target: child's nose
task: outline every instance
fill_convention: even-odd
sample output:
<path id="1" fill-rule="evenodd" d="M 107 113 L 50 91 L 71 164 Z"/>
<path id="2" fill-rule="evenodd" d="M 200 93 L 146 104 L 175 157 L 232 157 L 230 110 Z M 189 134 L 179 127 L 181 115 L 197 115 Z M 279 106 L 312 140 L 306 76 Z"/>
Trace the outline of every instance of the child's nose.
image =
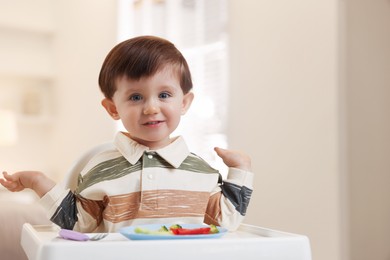
<path id="1" fill-rule="evenodd" d="M 159 106 L 152 100 L 147 102 L 146 101 L 144 108 L 144 114 L 155 114 L 160 112 Z"/>

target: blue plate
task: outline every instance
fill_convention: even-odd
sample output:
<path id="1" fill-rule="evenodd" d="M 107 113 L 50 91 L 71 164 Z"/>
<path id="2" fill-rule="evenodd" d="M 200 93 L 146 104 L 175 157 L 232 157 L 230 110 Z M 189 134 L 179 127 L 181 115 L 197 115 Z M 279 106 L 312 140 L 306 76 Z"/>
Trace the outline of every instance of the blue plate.
<path id="1" fill-rule="evenodd" d="M 164 225 L 168 228 L 173 224 L 147 224 L 149 225 L 138 225 L 125 227 L 120 229 L 119 232 L 120 233 L 129 239 L 134 240 L 151 240 L 174 239 L 203 239 L 218 238 L 224 235 L 228 230 L 224 228 L 218 227 L 219 233 L 213 234 L 208 234 L 186 235 L 165 235 L 145 234 L 135 233 L 135 228 L 140 227 L 152 231 L 156 231 L 160 229 Z M 200 224 L 179 224 L 184 228 L 197 228 L 208 227 L 208 225 Z"/>

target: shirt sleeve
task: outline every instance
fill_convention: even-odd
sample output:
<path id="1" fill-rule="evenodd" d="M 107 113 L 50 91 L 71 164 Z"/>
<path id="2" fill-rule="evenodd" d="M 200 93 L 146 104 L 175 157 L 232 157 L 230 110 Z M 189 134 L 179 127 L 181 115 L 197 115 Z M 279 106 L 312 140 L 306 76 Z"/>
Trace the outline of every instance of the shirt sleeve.
<path id="1" fill-rule="evenodd" d="M 63 188 L 63 185 L 57 184 L 46 194 L 41 198 L 39 202 L 46 210 L 48 218 L 54 223 L 65 229 L 72 229 L 83 232 L 92 232 L 96 230 L 101 222 L 101 220 L 95 216 L 101 216 L 101 212 L 104 207 L 102 201 L 87 200 L 73 193 L 71 190 Z M 91 212 L 87 209 L 96 209 Z"/>
<path id="2" fill-rule="evenodd" d="M 205 223 L 218 225 L 226 228 L 229 230 L 236 230 L 242 222 L 245 216 L 253 190 L 253 173 L 236 168 L 229 168 L 227 179 L 222 182 L 211 194 L 207 208 L 205 218 Z"/>
<path id="3" fill-rule="evenodd" d="M 68 189 L 64 189 L 62 184 L 57 184 L 48 192 L 41 198 L 39 202 L 47 212 L 47 217 L 54 223 L 60 226 L 61 228 L 72 229 L 74 224 L 70 224 L 77 218 L 76 214 L 69 214 L 70 209 L 59 213 L 59 209 L 63 208 L 64 204 L 69 201 L 73 199 L 72 192 Z M 59 214 L 63 218 L 61 222 L 53 221 Z M 72 212 L 76 212 L 76 208 L 73 208 Z"/>

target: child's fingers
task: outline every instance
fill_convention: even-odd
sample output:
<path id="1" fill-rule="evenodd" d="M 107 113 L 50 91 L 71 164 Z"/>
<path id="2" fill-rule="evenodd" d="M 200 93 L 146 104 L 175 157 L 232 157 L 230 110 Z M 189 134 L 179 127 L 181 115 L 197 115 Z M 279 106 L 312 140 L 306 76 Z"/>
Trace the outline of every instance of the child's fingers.
<path id="1" fill-rule="evenodd" d="M 4 177 L 5 178 L 6 178 L 10 175 L 5 171 L 2 172 L 2 173 Z"/>
<path id="2" fill-rule="evenodd" d="M 0 182 L 2 186 L 3 186 L 10 191 L 14 192 L 23 190 L 25 188 L 23 187 L 16 182 L 5 181 L 5 180 L 0 179 Z"/>
<path id="3" fill-rule="evenodd" d="M 4 185 L 7 181 L 7 176 L 8 178 L 7 173 L 8 172 L 3 171 L 3 177 L 5 178 L 0 178 L 0 185 L 1 183 L 4 187 L 6 185 Z"/>
<path id="4" fill-rule="evenodd" d="M 3 176 L 5 180 L 9 181 L 13 181 L 13 179 L 12 175 L 9 174 L 5 171 L 3 171 Z"/>
<path id="5" fill-rule="evenodd" d="M 214 149 L 219 157 L 223 160 L 226 165 L 230 167 L 233 165 L 231 165 L 233 158 L 232 160 L 232 155 L 233 153 L 229 150 L 217 147 L 214 148 L 216 149 Z"/>
<path id="6" fill-rule="evenodd" d="M 23 190 L 24 188 L 17 180 L 13 180 L 16 179 L 12 176 L 14 175 L 10 175 L 5 171 L 3 171 L 3 173 L 4 179 L 0 179 L 0 184 L 10 191 L 14 192 Z"/>
<path id="7" fill-rule="evenodd" d="M 249 156 L 241 152 L 233 150 L 218 148 L 220 147 L 216 147 L 215 150 L 218 156 L 222 158 L 223 162 L 229 167 L 233 167 L 238 168 L 245 170 L 250 170 L 251 168 L 251 164 Z"/>
<path id="8" fill-rule="evenodd" d="M 221 157 L 226 156 L 226 155 L 228 152 L 228 150 L 218 147 L 215 147 L 214 149 L 219 157 Z"/>
<path id="9" fill-rule="evenodd" d="M 231 150 L 225 149 L 219 147 L 215 147 L 215 152 L 216 150 L 217 155 L 223 159 L 229 159 L 234 156 L 235 156 L 236 153 L 235 152 Z"/>

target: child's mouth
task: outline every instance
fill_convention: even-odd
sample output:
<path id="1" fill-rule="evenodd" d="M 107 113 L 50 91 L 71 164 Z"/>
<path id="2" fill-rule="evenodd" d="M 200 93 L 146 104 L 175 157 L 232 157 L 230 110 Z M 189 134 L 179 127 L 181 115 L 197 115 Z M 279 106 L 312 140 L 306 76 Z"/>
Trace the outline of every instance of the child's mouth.
<path id="1" fill-rule="evenodd" d="M 144 124 L 145 125 L 150 126 L 157 125 L 163 122 L 164 121 L 151 121 Z"/>

